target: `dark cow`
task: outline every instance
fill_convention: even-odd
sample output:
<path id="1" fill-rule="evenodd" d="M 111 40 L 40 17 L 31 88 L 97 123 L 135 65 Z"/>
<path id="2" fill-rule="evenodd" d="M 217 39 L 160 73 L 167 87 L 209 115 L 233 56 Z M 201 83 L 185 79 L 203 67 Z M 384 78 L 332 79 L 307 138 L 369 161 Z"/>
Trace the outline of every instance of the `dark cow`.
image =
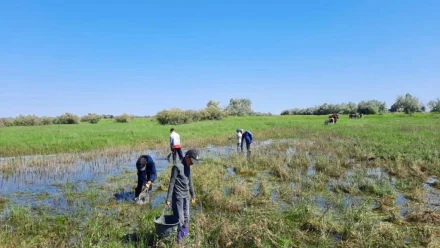
<path id="1" fill-rule="evenodd" d="M 354 118 L 359 119 L 360 117 L 360 115 L 356 113 L 353 113 L 349 115 L 350 120 L 351 119 Z"/>

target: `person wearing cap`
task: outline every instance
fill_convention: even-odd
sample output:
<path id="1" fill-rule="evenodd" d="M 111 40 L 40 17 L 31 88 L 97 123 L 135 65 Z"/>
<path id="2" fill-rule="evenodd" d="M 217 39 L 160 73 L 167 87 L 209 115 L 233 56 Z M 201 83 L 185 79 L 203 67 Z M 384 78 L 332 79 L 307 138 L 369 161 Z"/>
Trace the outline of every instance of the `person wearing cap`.
<path id="1" fill-rule="evenodd" d="M 180 141 L 180 135 L 176 132 L 175 132 L 174 128 L 171 128 L 170 131 L 170 146 L 172 154 L 173 160 L 173 164 L 177 163 L 176 162 L 176 152 L 179 156 L 179 159 L 182 160 L 183 158 Z"/>
<path id="2" fill-rule="evenodd" d="M 138 159 L 136 163 L 138 182 L 137 186 L 135 190 L 135 199 L 133 200 L 137 201 L 138 198 L 143 189 L 148 188 L 149 190 L 150 198 L 151 200 L 151 193 L 152 185 L 157 176 L 156 173 L 156 169 L 155 164 L 151 156 L 147 155 L 141 155 Z"/>
<path id="3" fill-rule="evenodd" d="M 173 215 L 177 217 L 179 222 L 177 237 L 178 242 L 183 238 L 187 236 L 189 231 L 188 228 L 189 219 L 190 219 L 189 205 L 190 196 L 194 204 L 195 200 L 195 194 L 193 185 L 192 180 L 191 170 L 190 166 L 194 164 L 199 164 L 199 153 L 196 149 L 191 149 L 186 152 L 184 157 L 180 162 L 175 164 L 172 168 L 169 186 L 166 201 L 166 206 L 172 204 Z"/>
<path id="4" fill-rule="evenodd" d="M 237 151 L 240 151 L 241 144 L 242 138 L 242 134 L 241 129 L 238 128 L 236 131 L 237 145 Z"/>
<path id="5" fill-rule="evenodd" d="M 243 139 L 246 142 L 247 156 L 250 156 L 251 153 L 250 146 L 253 141 L 253 134 L 248 130 L 241 129 L 242 133 L 241 150 L 243 153 Z"/>

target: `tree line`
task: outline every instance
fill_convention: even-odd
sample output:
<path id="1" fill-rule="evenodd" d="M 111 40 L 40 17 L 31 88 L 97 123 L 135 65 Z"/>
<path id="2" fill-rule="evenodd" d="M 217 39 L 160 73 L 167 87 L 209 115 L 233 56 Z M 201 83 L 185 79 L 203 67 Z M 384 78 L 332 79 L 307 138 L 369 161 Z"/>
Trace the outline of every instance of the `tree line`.
<path id="1" fill-rule="evenodd" d="M 417 97 L 413 97 L 410 93 L 403 96 L 398 95 L 395 102 L 388 110 L 385 103 L 377 100 L 362 101 L 358 103 L 351 102 L 336 104 L 324 104 L 307 108 L 296 108 L 282 111 L 280 115 L 324 115 L 336 113 L 345 114 L 357 113 L 368 114 L 379 114 L 389 112 L 403 112 L 408 114 L 416 112 L 425 112 L 426 108 Z M 206 108 L 199 110 L 183 110 L 178 108 L 174 108 L 160 111 L 154 116 L 160 124 L 182 124 L 196 121 L 207 120 L 219 120 L 228 116 L 269 116 L 273 114 L 269 113 L 256 112 L 252 110 L 252 104 L 251 100 L 243 98 L 231 98 L 227 107 L 221 107 L 219 101 L 211 100 L 206 104 Z M 143 118 L 151 116 L 138 116 L 130 115 L 125 113 L 118 116 L 106 114 L 102 115 L 91 113 L 80 117 L 71 113 L 66 113 L 56 117 L 40 117 L 33 115 L 20 115 L 14 118 L 0 118 L 0 127 L 9 126 L 29 126 L 59 124 L 77 124 L 81 122 L 88 122 L 94 124 L 98 123 L 102 119 L 112 119 L 116 122 L 123 123 L 127 123 L 134 118 Z M 431 112 L 440 112 L 440 98 L 430 101 L 429 100 L 428 105 Z"/>
<path id="2" fill-rule="evenodd" d="M 211 100 L 206 104 L 206 108 L 199 110 L 184 110 L 177 108 L 167 110 L 163 110 L 159 112 L 155 116 L 159 123 L 164 125 L 169 124 L 175 125 L 176 124 L 183 124 L 196 121 L 209 120 L 220 120 L 225 117 L 230 116 L 254 116 L 273 115 L 270 113 L 254 112 L 252 109 L 252 103 L 250 99 L 231 98 L 228 106 L 224 107 L 220 107 L 220 102 L 215 100 Z"/>
<path id="3" fill-rule="evenodd" d="M 102 119 L 114 119 L 115 122 L 128 123 L 134 117 L 124 113 L 118 116 L 108 115 L 102 115 L 90 113 L 81 117 L 71 113 L 66 113 L 59 116 L 54 117 L 50 117 L 46 116 L 39 117 L 35 115 L 20 115 L 14 118 L 0 118 L 0 127 L 17 126 L 34 126 L 41 125 L 64 124 L 78 124 L 81 122 L 88 122 L 94 124 L 98 123 Z"/>
<path id="4" fill-rule="evenodd" d="M 417 112 L 425 112 L 427 107 L 416 97 L 409 94 L 403 95 L 398 95 L 394 104 L 387 110 L 386 103 L 376 100 L 372 100 L 362 101 L 358 103 L 351 102 L 336 104 L 329 104 L 325 103 L 317 106 L 306 108 L 296 108 L 282 111 L 280 115 L 324 115 L 336 113 L 343 114 L 352 114 L 356 113 L 363 114 L 380 114 L 388 112 L 403 112 L 409 114 Z M 428 104 L 431 112 L 440 112 L 440 99 L 438 98 L 435 100 L 429 101 Z"/>

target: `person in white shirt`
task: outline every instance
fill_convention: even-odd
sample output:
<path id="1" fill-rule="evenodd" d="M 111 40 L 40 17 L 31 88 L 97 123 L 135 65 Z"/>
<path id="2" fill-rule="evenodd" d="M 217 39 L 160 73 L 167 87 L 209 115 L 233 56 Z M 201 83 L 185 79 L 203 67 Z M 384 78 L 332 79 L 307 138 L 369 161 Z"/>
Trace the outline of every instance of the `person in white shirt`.
<path id="1" fill-rule="evenodd" d="M 240 128 L 239 127 L 236 131 L 237 147 L 237 151 L 241 151 L 240 150 L 242 139 L 242 133 Z"/>
<path id="2" fill-rule="evenodd" d="M 183 158 L 180 141 L 180 135 L 176 132 L 175 132 L 174 128 L 171 128 L 170 131 L 170 146 L 172 154 L 173 160 L 173 164 L 176 164 L 176 152 L 179 156 L 179 159 L 182 160 Z"/>

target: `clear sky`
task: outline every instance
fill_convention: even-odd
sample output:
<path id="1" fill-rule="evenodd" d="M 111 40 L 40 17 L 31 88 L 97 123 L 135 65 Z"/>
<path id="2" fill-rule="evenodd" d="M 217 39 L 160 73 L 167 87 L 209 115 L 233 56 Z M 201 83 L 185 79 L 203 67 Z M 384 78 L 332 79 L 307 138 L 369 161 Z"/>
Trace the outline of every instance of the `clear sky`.
<path id="1" fill-rule="evenodd" d="M 81 115 L 91 112 L 111 114 L 127 113 L 141 115 L 152 115 L 165 108 L 201 109 L 211 99 L 220 101 L 222 106 L 226 106 L 231 98 L 250 98 L 254 111 L 278 113 L 285 109 L 307 107 L 325 103 L 335 103 L 376 99 L 391 105 L 397 96 L 409 93 L 418 97 L 425 103 L 440 96 L 440 1 L 371 0 L 273 1 L 238 0 L 232 1 L 153 1 L 149 0 L 135 1 L 43 1 L 0 1 L 0 116 L 15 116 L 19 114 L 54 115 L 70 112 Z"/>

